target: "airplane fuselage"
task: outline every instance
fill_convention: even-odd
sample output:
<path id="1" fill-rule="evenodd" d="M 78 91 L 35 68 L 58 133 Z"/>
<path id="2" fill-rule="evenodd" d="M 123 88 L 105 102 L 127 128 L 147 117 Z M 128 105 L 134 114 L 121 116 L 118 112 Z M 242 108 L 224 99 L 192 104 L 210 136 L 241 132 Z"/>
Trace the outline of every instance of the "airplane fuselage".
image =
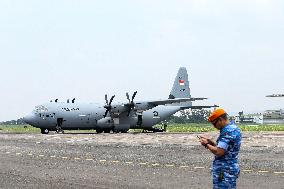
<path id="1" fill-rule="evenodd" d="M 131 129 L 147 129 L 151 130 L 153 126 L 157 124 L 166 119 L 166 118 L 180 110 L 180 107 L 176 106 L 158 106 L 140 113 L 133 112 L 129 115 L 119 116 L 115 117 L 117 110 L 112 111 L 113 117 L 108 116 L 104 117 L 105 111 L 106 111 L 103 105 L 98 104 L 86 103 L 48 103 L 41 105 L 37 106 L 29 115 L 25 117 L 26 122 L 35 127 L 43 129 L 47 129 L 50 131 L 57 130 L 59 125 L 63 130 L 75 130 L 94 129 L 98 131 L 105 131 L 107 132 L 111 130 L 118 132 L 125 132 Z"/>

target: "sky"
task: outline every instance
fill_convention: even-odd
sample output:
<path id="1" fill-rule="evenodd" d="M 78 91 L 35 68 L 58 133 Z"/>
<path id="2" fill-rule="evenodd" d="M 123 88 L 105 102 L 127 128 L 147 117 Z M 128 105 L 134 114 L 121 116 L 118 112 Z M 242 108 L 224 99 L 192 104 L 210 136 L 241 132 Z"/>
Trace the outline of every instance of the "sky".
<path id="1" fill-rule="evenodd" d="M 104 103 L 104 95 L 116 95 L 115 101 L 126 101 L 125 93 L 138 91 L 136 101 L 167 99 L 179 67 L 186 67 L 189 73 L 191 91 L 192 97 L 209 97 L 205 102 L 194 102 L 195 105 L 207 105 L 218 104 L 229 112 L 255 112 L 270 109 L 284 108 L 284 98 L 265 98 L 267 94 L 284 93 L 283 85 L 284 81 L 284 2 L 273 0 L 170 0 L 107 0 L 103 1 L 89 0 L 52 0 L 48 1 L 28 0 L 0 0 L 0 106 L 0 121 L 15 119 L 22 117 L 30 112 L 36 105 L 48 102 L 52 99 L 58 98 L 62 101 L 76 97 L 77 102 L 89 102 Z"/>

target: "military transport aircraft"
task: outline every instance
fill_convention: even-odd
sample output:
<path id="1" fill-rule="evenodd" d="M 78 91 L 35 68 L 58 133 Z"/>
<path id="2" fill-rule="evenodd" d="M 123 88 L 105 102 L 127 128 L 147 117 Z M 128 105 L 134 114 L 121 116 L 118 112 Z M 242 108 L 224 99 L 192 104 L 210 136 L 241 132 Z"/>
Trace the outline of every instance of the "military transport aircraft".
<path id="1" fill-rule="evenodd" d="M 48 103 L 37 106 L 35 108 L 30 114 L 24 117 L 25 122 L 35 127 L 40 128 L 42 134 L 47 134 L 51 131 L 63 132 L 63 130 L 86 130 L 95 129 L 97 133 L 122 132 L 126 132 L 130 129 L 142 129 L 146 131 L 150 131 L 157 132 L 162 130 L 153 127 L 153 126 L 165 120 L 170 116 L 181 110 L 188 109 L 198 109 L 216 107 L 216 105 L 212 106 L 193 106 L 192 101 L 208 99 L 206 98 L 192 98 L 190 92 L 187 70 L 181 67 L 178 72 L 168 99 L 164 100 L 137 102 L 133 102 L 138 92 L 134 92 L 131 98 L 127 92 L 126 95 L 128 102 L 124 103 L 113 103 L 115 96 L 112 96 L 109 100 L 107 95 L 105 95 L 105 105 L 102 105 L 94 103 L 78 103 L 74 100 L 65 102 L 59 102 L 57 99 Z"/>
<path id="2" fill-rule="evenodd" d="M 273 94 L 272 95 L 268 95 L 265 97 L 284 97 L 284 94 Z"/>

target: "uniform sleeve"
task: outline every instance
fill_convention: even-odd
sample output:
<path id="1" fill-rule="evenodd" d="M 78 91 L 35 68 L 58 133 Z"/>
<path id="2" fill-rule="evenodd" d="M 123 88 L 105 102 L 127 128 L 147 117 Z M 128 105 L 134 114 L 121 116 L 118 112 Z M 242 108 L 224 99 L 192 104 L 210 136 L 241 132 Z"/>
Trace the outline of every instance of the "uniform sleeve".
<path id="1" fill-rule="evenodd" d="M 217 145 L 217 147 L 221 148 L 225 150 L 227 150 L 229 146 L 230 142 L 232 142 L 234 140 L 234 136 L 232 132 L 227 132 L 229 133 L 225 133 L 221 135 Z"/>

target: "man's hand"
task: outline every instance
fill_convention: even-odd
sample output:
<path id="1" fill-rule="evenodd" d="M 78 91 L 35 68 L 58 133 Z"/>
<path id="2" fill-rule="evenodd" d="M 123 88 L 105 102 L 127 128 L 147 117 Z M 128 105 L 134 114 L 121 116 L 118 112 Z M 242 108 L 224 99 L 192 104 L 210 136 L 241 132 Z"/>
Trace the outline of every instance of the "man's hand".
<path id="1" fill-rule="evenodd" d="M 199 139 L 199 143 L 200 141 L 201 145 L 206 146 L 208 143 L 209 145 L 208 139 L 206 138 L 201 136 Z"/>
<path id="2" fill-rule="evenodd" d="M 216 146 L 215 142 L 210 139 L 208 139 L 208 138 L 204 136 L 200 136 L 199 138 L 199 142 L 204 146 L 207 146 L 205 145 L 209 144 L 213 146 Z"/>
<path id="3" fill-rule="evenodd" d="M 200 143 L 211 151 L 214 155 L 219 156 L 223 156 L 225 154 L 225 150 L 216 146 L 216 143 L 206 137 L 202 136 L 197 137 L 199 138 Z"/>
<path id="4" fill-rule="evenodd" d="M 213 140 L 209 139 L 208 138 L 208 143 L 213 146 L 216 146 L 216 144 Z"/>

